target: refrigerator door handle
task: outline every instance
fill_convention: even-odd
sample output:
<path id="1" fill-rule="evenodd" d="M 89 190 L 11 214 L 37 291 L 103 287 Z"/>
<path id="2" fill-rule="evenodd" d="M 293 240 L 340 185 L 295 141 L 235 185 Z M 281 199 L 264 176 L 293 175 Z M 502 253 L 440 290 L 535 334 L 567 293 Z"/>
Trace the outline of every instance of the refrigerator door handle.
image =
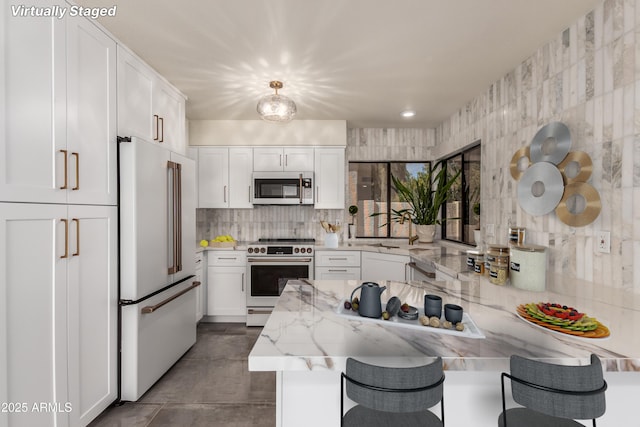
<path id="1" fill-rule="evenodd" d="M 171 296 L 164 300 L 159 303 L 152 306 L 146 306 L 141 309 L 141 314 L 148 314 L 152 313 L 167 304 L 183 295 L 193 289 L 201 285 L 201 282 L 195 280 L 192 285 L 185 289 Z"/>
<path id="2" fill-rule="evenodd" d="M 171 174 L 171 187 L 169 192 L 171 195 L 171 207 L 170 211 L 172 216 L 171 220 L 172 228 L 171 244 L 172 248 L 172 264 L 168 269 L 168 274 L 174 274 L 179 271 L 178 266 L 177 241 L 178 234 L 177 227 L 178 218 L 177 209 L 177 193 L 176 189 L 177 187 L 176 183 L 177 177 L 178 164 L 168 160 L 167 165 L 168 169 Z"/>
<path id="3" fill-rule="evenodd" d="M 182 184 L 182 165 L 178 163 L 176 166 L 176 202 L 176 218 L 177 216 L 176 225 L 177 230 L 176 243 L 176 263 L 177 271 L 182 271 L 182 190 L 181 192 Z"/>

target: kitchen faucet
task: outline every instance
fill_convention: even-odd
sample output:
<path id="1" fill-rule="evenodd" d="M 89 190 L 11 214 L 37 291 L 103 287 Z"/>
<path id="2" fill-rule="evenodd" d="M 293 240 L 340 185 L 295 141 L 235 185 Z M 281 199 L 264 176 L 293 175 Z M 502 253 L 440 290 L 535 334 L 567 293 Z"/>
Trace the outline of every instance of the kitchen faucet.
<path id="1" fill-rule="evenodd" d="M 402 215 L 399 223 L 402 225 L 403 223 L 404 225 L 404 221 L 408 219 L 409 221 L 409 234 L 408 243 L 409 245 L 413 245 L 416 240 L 418 240 L 418 235 L 412 235 L 412 221 L 409 213 L 405 211 Z"/>

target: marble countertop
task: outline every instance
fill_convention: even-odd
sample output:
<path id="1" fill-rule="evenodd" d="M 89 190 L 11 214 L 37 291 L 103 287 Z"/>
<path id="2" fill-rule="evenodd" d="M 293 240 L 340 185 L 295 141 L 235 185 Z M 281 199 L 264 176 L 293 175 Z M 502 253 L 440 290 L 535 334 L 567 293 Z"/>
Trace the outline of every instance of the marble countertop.
<path id="1" fill-rule="evenodd" d="M 421 306 L 425 293 L 433 293 L 441 296 L 444 303 L 455 303 L 461 305 L 485 335 L 486 339 L 473 339 L 430 332 L 428 326 L 423 330 L 412 330 L 346 318 L 335 313 L 338 305 L 361 282 L 352 280 L 289 281 L 249 356 L 249 371 L 293 371 L 342 370 L 348 357 L 388 360 L 419 360 L 441 355 L 447 370 L 493 371 L 508 370 L 510 355 L 515 354 L 560 364 L 588 363 L 589 355 L 594 352 L 602 359 L 607 371 L 640 371 L 640 341 L 636 340 L 640 326 L 640 311 L 621 308 L 614 310 L 588 292 L 570 298 L 561 292 L 529 292 L 506 286 L 497 286 L 481 280 L 441 282 L 378 282 L 388 288 L 382 294 L 382 303 L 394 295 L 414 306 Z M 519 319 L 514 312 L 517 304 L 547 300 L 571 305 L 599 320 L 610 328 L 611 336 L 606 339 L 586 339 L 547 331 Z"/>

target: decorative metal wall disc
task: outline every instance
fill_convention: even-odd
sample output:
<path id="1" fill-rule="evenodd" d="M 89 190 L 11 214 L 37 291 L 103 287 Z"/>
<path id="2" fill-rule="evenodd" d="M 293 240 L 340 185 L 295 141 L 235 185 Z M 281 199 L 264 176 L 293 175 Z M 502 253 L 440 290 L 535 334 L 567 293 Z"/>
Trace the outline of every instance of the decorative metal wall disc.
<path id="1" fill-rule="evenodd" d="M 564 190 L 562 175 L 556 166 L 547 162 L 542 162 L 534 164 L 527 169 L 518 183 L 517 190 L 517 196 L 521 207 L 530 214 L 536 216 L 548 214 L 554 210 L 559 202 L 562 198 Z"/>
<path id="2" fill-rule="evenodd" d="M 589 184 L 582 182 L 574 182 L 566 186 L 562 199 L 556 209 L 556 214 L 561 221 L 568 225 L 576 227 L 584 226 L 593 222 L 598 216 L 601 210 L 601 201 L 597 190 Z"/>
<path id="3" fill-rule="evenodd" d="M 563 176 L 565 185 L 575 182 L 586 182 L 590 177 L 592 173 L 592 161 L 590 157 L 587 153 L 580 151 L 574 151 L 568 153 L 564 160 L 558 165 L 558 168 L 561 172 Z"/>
<path id="4" fill-rule="evenodd" d="M 534 137 L 530 145 L 530 158 L 533 163 L 544 162 L 548 162 L 557 165 L 564 159 L 569 152 L 571 147 L 571 139 L 570 132 L 567 126 L 560 122 L 553 122 L 546 125 L 539 130 Z"/>
<path id="5" fill-rule="evenodd" d="M 530 148 L 527 146 L 522 147 L 515 152 L 511 160 L 510 167 L 511 176 L 517 181 L 521 178 L 525 170 L 529 167 L 531 163 L 530 156 Z"/>

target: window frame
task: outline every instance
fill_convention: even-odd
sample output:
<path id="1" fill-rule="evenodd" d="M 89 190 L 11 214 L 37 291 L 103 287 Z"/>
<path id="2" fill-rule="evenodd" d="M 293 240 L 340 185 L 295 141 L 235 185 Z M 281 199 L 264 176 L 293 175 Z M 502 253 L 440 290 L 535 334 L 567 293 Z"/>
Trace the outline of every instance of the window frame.
<path id="1" fill-rule="evenodd" d="M 387 202 L 387 218 L 391 218 L 391 203 L 392 187 L 391 172 L 392 170 L 391 165 L 400 163 L 405 164 L 425 164 L 429 171 L 433 166 L 434 160 L 396 160 L 382 161 L 368 160 L 364 161 L 352 160 L 348 160 L 348 173 L 350 170 L 350 164 L 384 164 L 387 168 L 387 172 L 386 176 L 387 182 L 386 194 Z M 369 239 L 399 239 L 408 238 L 408 236 L 398 237 L 400 236 L 391 236 L 392 228 L 390 224 L 386 229 L 386 236 L 354 236 L 354 238 Z M 353 204 L 352 199 L 348 203 Z"/>
<path id="2" fill-rule="evenodd" d="M 468 212 L 468 201 L 469 197 L 468 190 L 466 190 L 466 183 L 468 182 L 465 171 L 465 156 L 469 156 L 472 151 L 479 149 L 480 151 L 480 171 L 479 200 L 481 200 L 482 188 L 482 146 L 481 139 L 479 139 L 459 150 L 441 158 L 447 166 L 449 161 L 461 155 L 461 172 L 460 176 L 461 182 L 461 189 L 462 195 L 461 199 L 462 225 L 462 240 L 453 239 L 448 237 L 446 231 L 447 221 L 442 221 L 441 226 L 441 232 L 442 240 L 467 245 L 472 247 L 477 245 L 475 243 L 464 241 L 464 227 L 470 224 L 465 224 L 465 213 Z M 441 218 L 445 218 L 448 200 L 442 205 L 440 214 Z M 481 209 L 478 218 L 478 225 L 481 225 Z"/>

